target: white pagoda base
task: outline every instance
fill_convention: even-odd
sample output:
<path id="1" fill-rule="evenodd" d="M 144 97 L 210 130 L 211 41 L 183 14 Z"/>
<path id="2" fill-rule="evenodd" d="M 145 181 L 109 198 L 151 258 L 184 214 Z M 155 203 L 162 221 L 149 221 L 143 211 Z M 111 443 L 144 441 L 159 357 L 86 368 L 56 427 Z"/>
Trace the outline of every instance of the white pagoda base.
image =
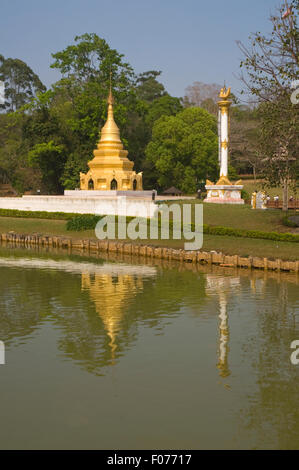
<path id="1" fill-rule="evenodd" d="M 80 197 L 84 198 L 103 197 L 110 197 L 125 196 L 128 198 L 143 198 L 148 199 L 148 198 L 152 199 L 153 190 L 80 190 L 64 190 L 64 196 L 71 197 L 80 198 Z M 157 195 L 157 191 L 154 189 L 155 195 Z"/>
<path id="2" fill-rule="evenodd" d="M 157 209 L 157 205 L 152 201 L 151 197 L 132 197 L 132 195 L 125 197 L 119 195 L 101 196 L 92 194 L 93 191 L 88 191 L 88 196 L 79 191 L 73 191 L 77 194 L 71 195 L 61 195 L 57 196 L 39 195 L 34 195 L 18 197 L 0 197 L 0 209 L 11 209 L 23 211 L 34 211 L 59 212 L 81 214 L 110 215 L 121 215 L 135 217 L 140 217 L 149 218 L 153 217 Z"/>
<path id="3" fill-rule="evenodd" d="M 203 202 L 207 203 L 226 204 L 244 204 L 244 201 L 241 197 L 241 192 L 243 188 L 243 185 L 239 184 L 242 181 L 239 181 L 235 184 L 230 183 L 227 177 L 221 177 L 219 181 L 215 184 L 207 180 L 206 188 L 207 192 L 207 197 Z"/>

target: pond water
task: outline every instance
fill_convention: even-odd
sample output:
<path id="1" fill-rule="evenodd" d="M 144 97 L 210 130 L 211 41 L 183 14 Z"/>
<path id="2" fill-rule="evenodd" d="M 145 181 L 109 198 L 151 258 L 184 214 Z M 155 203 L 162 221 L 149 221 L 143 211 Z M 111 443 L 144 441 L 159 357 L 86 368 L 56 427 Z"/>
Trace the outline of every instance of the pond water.
<path id="1" fill-rule="evenodd" d="M 298 392 L 299 366 L 291 363 L 291 342 L 299 338 L 299 290 L 296 276 L 270 273 L 189 266 L 183 268 L 176 264 L 94 258 L 60 253 L 48 253 L 1 247 L 0 252 L 0 339 L 5 345 L 5 364 L 0 366 L 0 448 L 168 449 L 299 449 L 299 421 Z"/>

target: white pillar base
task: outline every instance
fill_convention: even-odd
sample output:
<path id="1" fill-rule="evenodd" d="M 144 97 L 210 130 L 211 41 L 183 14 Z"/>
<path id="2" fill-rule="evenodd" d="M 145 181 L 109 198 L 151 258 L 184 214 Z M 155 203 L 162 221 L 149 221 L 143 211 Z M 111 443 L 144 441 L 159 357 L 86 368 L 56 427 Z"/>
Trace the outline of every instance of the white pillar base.
<path id="1" fill-rule="evenodd" d="M 241 192 L 243 188 L 243 185 L 235 185 L 206 185 L 207 193 L 207 197 L 203 202 L 209 203 L 226 204 L 244 204 L 244 200 L 241 197 Z"/>

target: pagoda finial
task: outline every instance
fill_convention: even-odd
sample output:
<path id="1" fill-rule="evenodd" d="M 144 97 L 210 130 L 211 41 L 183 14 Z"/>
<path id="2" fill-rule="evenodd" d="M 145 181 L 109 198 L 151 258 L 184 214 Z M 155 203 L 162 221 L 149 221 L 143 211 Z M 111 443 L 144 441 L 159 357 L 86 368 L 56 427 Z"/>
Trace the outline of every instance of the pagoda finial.
<path id="1" fill-rule="evenodd" d="M 105 124 L 101 130 L 101 136 L 99 144 L 106 142 L 113 142 L 118 144 L 121 143 L 119 129 L 114 120 L 114 116 L 113 109 L 114 100 L 112 92 L 112 73 L 110 69 L 110 86 L 109 93 L 107 101 L 108 105 L 107 119 Z"/>
<path id="2" fill-rule="evenodd" d="M 220 92 L 219 97 L 223 99 L 228 99 L 230 95 L 231 91 L 231 87 L 230 86 L 227 90 L 226 85 L 226 84 L 224 81 L 224 86 L 225 87 L 221 88 Z"/>
<path id="3" fill-rule="evenodd" d="M 114 103 L 114 101 L 112 91 L 112 72 L 110 68 L 110 83 L 108 99 L 107 98 L 108 105 L 113 105 Z"/>

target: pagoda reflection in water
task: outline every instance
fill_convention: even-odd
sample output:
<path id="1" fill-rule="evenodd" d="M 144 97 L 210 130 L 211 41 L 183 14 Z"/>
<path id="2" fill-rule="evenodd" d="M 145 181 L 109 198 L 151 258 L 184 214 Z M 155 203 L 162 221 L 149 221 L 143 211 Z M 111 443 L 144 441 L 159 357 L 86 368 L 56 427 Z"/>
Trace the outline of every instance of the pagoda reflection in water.
<path id="1" fill-rule="evenodd" d="M 109 345 L 111 349 L 111 355 L 112 363 L 114 363 L 116 348 L 117 350 L 117 335 L 121 329 L 121 323 L 131 299 L 135 297 L 138 292 L 142 291 L 143 287 L 143 275 L 121 274 L 116 275 L 108 274 L 95 274 L 94 276 L 88 273 L 82 273 L 82 291 L 87 290 L 91 299 L 95 305 L 95 309 L 102 321 L 106 332 L 110 340 Z"/>

